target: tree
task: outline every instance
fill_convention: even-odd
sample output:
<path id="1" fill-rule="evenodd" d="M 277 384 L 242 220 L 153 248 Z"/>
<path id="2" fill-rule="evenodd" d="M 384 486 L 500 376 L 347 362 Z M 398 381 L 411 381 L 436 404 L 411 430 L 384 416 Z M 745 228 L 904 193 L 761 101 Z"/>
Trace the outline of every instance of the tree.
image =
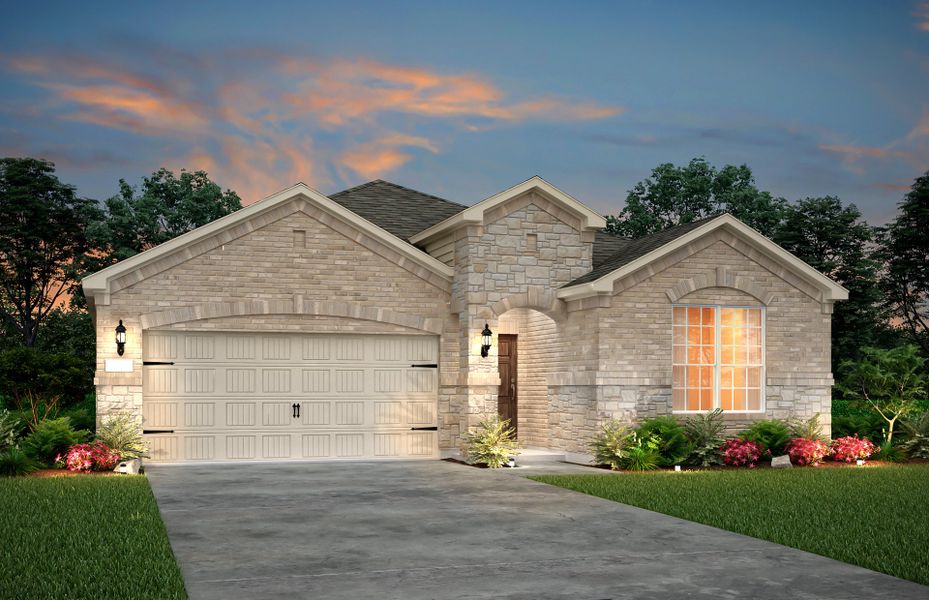
<path id="1" fill-rule="evenodd" d="M 874 230 L 861 219 L 861 214 L 855 205 L 843 206 L 840 198 L 829 196 L 816 198 L 805 198 L 785 208 L 785 217 L 782 225 L 775 233 L 773 240 L 818 270 L 841 284 L 849 290 L 849 300 L 835 304 L 832 322 L 832 351 L 833 371 L 845 360 L 859 359 L 861 347 L 878 345 L 886 328 L 886 312 L 881 306 L 882 294 L 877 282 L 879 263 L 872 258 L 870 248 L 875 238 Z"/>
<path id="2" fill-rule="evenodd" d="M 618 216 L 608 216 L 607 231 L 628 237 L 636 238 L 663 230 L 673 226 L 728 212 L 769 237 L 783 219 L 784 201 L 756 188 L 751 170 L 747 165 L 735 166 L 729 164 L 718 170 L 702 158 L 693 158 L 687 166 L 678 167 L 670 163 L 661 164 L 653 170 L 650 177 L 636 184 L 627 196 L 626 205 Z"/>
<path id="3" fill-rule="evenodd" d="M 891 445 L 895 424 L 899 418 L 918 410 L 920 403 L 926 392 L 925 359 L 920 356 L 917 347 L 913 345 L 906 345 L 887 350 L 873 347 L 862 348 L 862 358 L 858 361 L 845 361 L 841 366 L 844 376 L 842 384 L 843 390 L 849 397 L 865 403 L 887 422 L 886 442 Z"/>
<path id="4" fill-rule="evenodd" d="M 0 162 L 0 292 L 0 313 L 6 325 L 12 329 L 27 347 L 32 347 L 36 341 L 40 325 L 57 304 L 76 288 L 78 274 L 88 259 L 91 248 L 87 235 L 88 226 L 101 216 L 95 201 L 76 197 L 75 187 L 61 183 L 55 175 L 54 165 L 48 161 L 30 158 L 2 158 Z"/>
<path id="5" fill-rule="evenodd" d="M 163 167 L 144 180 L 138 190 L 121 179 L 119 193 L 106 201 L 106 217 L 92 229 L 92 236 L 102 250 L 105 264 L 111 264 L 160 244 L 241 208 L 241 200 L 235 192 L 228 189 L 224 192 L 204 171 L 189 172 L 182 169 L 179 177 Z"/>
<path id="6" fill-rule="evenodd" d="M 887 306 L 900 321 L 910 336 L 922 349 L 925 356 L 929 356 L 929 171 L 917 179 L 899 206 L 899 214 L 887 227 L 882 236 L 881 242 L 885 268 L 881 283 L 887 299 Z"/>

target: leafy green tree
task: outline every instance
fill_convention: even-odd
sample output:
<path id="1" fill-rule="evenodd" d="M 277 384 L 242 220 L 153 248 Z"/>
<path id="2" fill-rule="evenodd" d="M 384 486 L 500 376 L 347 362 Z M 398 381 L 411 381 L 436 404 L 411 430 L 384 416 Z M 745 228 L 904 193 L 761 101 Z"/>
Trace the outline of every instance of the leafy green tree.
<path id="1" fill-rule="evenodd" d="M 36 342 L 40 325 L 55 307 L 75 289 L 78 275 L 90 257 L 92 246 L 87 237 L 88 227 L 100 218 L 100 211 L 94 201 L 77 197 L 74 186 L 64 184 L 56 177 L 54 165 L 48 161 L 30 158 L 2 158 L 0 162 L 0 289 L 0 312 L 6 328 L 10 328 L 26 347 L 32 347 Z"/>
<path id="2" fill-rule="evenodd" d="M 671 163 L 662 164 L 653 169 L 650 177 L 636 184 L 627 196 L 626 205 L 618 216 L 607 216 L 607 231 L 634 239 L 678 225 L 727 212 L 770 237 L 783 219 L 784 201 L 756 188 L 752 172 L 747 165 L 735 166 L 729 164 L 718 170 L 702 158 L 693 158 L 687 166 L 679 167 Z"/>
<path id="3" fill-rule="evenodd" d="M 189 172 L 182 169 L 179 176 L 163 168 L 143 179 L 142 185 L 137 189 L 121 179 L 119 193 L 106 201 L 106 216 L 91 231 L 104 256 L 104 264 L 111 264 L 165 242 L 193 229 L 206 224 L 241 208 L 241 200 L 233 190 L 224 191 L 203 171 Z"/>
<path id="4" fill-rule="evenodd" d="M 882 254 L 886 266 L 882 279 L 882 287 L 886 295 L 887 306 L 900 321 L 912 340 L 920 346 L 925 356 L 929 356 L 929 170 L 917 179 L 899 206 L 899 214 L 886 228 L 881 238 Z"/>
<path id="5" fill-rule="evenodd" d="M 774 241 L 812 266 L 849 289 L 849 300 L 835 303 L 832 324 L 832 358 L 834 371 L 844 360 L 858 360 L 862 347 L 881 345 L 887 332 L 887 313 L 882 307 L 883 296 L 878 283 L 879 262 L 870 255 L 876 232 L 861 219 L 861 214 L 854 204 L 844 206 L 838 197 L 828 196 L 802 199 L 786 207 L 783 225 L 775 232 Z"/>
<path id="6" fill-rule="evenodd" d="M 861 361 L 845 361 L 840 367 L 843 372 L 843 377 L 840 384 L 847 396 L 865 404 L 880 415 L 887 422 L 886 443 L 892 444 L 894 430 L 897 420 L 919 409 L 926 393 L 925 359 L 919 355 L 918 347 L 912 345 L 904 345 L 889 350 L 871 347 L 863 348 Z"/>

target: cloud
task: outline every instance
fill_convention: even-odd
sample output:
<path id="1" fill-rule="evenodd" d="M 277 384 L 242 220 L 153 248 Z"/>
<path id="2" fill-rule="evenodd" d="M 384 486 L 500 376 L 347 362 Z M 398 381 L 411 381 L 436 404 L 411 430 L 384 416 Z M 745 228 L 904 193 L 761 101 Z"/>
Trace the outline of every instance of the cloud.
<path id="1" fill-rule="evenodd" d="M 929 32 L 929 3 L 924 2 L 919 4 L 913 14 L 918 20 L 916 26 L 921 31 Z"/>
<path id="2" fill-rule="evenodd" d="M 911 189 L 911 185 L 904 184 L 882 183 L 876 183 L 871 187 L 887 192 L 891 192 L 908 191 Z"/>
<path id="3" fill-rule="evenodd" d="M 843 145 L 820 144 L 818 147 L 823 151 L 840 155 L 853 162 L 866 157 L 871 158 L 886 158 L 899 157 L 903 158 L 909 156 L 906 152 L 877 147 L 859 146 L 847 144 Z"/>
<path id="4" fill-rule="evenodd" d="M 206 170 L 222 185 L 236 189 L 247 203 L 300 180 L 320 188 L 334 177 L 381 177 L 416 159 L 417 152 L 440 153 L 440 147 L 432 140 L 439 124 L 447 140 L 500 126 L 515 126 L 530 121 L 571 122 L 607 119 L 625 112 L 622 107 L 547 95 L 516 98 L 479 73 L 447 73 L 434 69 L 391 64 L 363 58 L 326 60 L 247 48 L 233 50 L 235 57 L 217 54 L 186 55 L 175 50 L 146 47 L 144 53 L 110 53 L 105 57 L 60 53 L 0 57 L 0 65 L 46 92 L 37 115 L 127 132 L 187 150 L 160 158 L 169 165 Z"/>

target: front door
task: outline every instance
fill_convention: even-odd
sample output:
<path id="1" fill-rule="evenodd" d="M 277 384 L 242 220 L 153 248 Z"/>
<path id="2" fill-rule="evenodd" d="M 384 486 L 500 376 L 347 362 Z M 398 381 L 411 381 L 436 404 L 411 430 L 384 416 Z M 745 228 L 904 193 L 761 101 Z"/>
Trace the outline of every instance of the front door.
<path id="1" fill-rule="evenodd" d="M 511 427 L 515 430 L 517 429 L 517 335 L 501 334 L 498 337 L 498 368 L 500 380 L 500 386 L 498 394 L 498 412 L 502 419 L 509 419 Z"/>

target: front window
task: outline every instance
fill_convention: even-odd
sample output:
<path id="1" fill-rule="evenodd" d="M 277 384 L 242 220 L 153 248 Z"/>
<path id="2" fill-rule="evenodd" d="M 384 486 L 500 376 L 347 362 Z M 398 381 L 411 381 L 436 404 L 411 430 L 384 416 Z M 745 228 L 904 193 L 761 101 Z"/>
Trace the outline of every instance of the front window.
<path id="1" fill-rule="evenodd" d="M 720 408 L 725 411 L 758 412 L 763 411 L 764 351 L 764 308 L 756 308 L 692 305 L 675 305 L 673 311 L 673 411 L 678 412 L 700 412 Z"/>

